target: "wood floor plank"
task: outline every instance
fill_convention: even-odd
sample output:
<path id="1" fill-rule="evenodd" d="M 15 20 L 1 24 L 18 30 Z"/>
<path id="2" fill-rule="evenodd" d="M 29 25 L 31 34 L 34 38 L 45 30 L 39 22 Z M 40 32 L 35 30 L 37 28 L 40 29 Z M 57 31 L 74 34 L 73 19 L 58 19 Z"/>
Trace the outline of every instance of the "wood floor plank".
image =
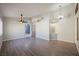
<path id="1" fill-rule="evenodd" d="M 26 38 L 22 38 L 24 39 L 20 39 L 14 40 L 4 41 L 1 48 L 0 53 L 1 56 L 78 56 L 79 55 L 77 49 L 76 50 L 76 45 L 74 43 L 70 43 L 61 41 L 53 40 L 50 41 L 41 39 Z"/>

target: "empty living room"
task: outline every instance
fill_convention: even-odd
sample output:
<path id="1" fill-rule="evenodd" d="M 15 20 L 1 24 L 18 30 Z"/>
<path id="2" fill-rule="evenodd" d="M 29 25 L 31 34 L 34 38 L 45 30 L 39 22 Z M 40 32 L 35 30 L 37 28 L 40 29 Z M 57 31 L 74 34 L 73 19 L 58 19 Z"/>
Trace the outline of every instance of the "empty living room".
<path id="1" fill-rule="evenodd" d="M 79 3 L 0 3 L 0 56 L 79 56 Z"/>

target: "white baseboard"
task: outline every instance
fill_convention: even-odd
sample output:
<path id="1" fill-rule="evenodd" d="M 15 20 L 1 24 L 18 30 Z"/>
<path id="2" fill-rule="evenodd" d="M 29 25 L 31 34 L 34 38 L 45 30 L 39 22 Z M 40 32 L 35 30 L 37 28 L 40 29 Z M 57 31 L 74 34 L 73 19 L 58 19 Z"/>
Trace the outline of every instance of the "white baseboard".
<path id="1" fill-rule="evenodd" d="M 14 39 L 5 39 L 7 40 L 3 39 L 3 41 L 13 40 L 20 39 L 22 38 L 16 38 Z M 24 38 L 26 37 L 21 37 Z"/>
<path id="2" fill-rule="evenodd" d="M 7 39 L 3 39 L 3 41 L 14 40 L 19 39 L 28 38 L 26 37 L 30 37 L 32 36 L 28 36 L 24 37 L 20 37 L 16 38 Z M 75 43 L 76 45 L 76 43 L 71 41 L 61 40 L 58 39 L 58 41 L 68 42 L 71 43 Z M 34 39 L 42 39 L 37 37 Z M 47 39 L 43 39 L 44 40 L 45 40 Z M 57 39 L 56 38 L 56 40 L 57 40 Z"/>
<path id="3" fill-rule="evenodd" d="M 76 43 L 74 41 L 62 40 L 63 39 L 58 39 L 56 40 L 67 42 L 72 43 Z"/>
<path id="4" fill-rule="evenodd" d="M 15 35 L 5 38 L 3 38 L 3 41 L 13 40 L 18 39 L 29 37 L 31 37 L 31 35 L 27 35 L 23 34 L 21 35 Z"/>
<path id="5" fill-rule="evenodd" d="M 14 38 L 10 39 L 5 39 L 7 40 L 3 39 L 3 41 L 14 40 L 19 39 L 28 38 L 26 37 L 21 37 L 17 38 L 13 39 Z M 58 41 L 60 41 L 72 43 L 76 43 L 71 41 L 60 40 Z M 37 37 L 35 38 L 38 39 L 42 39 Z M 44 40 L 45 40 L 47 39 L 43 39 Z M 57 39 L 56 38 L 56 40 L 57 40 Z"/>
<path id="6" fill-rule="evenodd" d="M 26 38 L 28 37 L 18 37 L 20 38 L 15 38 L 7 39 L 3 39 L 3 41 L 14 40 Z M 29 35 L 29 37 L 30 37 L 30 36 Z"/>

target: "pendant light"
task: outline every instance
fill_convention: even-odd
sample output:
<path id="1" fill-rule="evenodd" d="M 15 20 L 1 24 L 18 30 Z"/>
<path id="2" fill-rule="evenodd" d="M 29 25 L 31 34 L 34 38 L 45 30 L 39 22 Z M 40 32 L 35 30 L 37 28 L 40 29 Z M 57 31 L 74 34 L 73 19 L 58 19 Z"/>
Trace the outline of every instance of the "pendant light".
<path id="1" fill-rule="evenodd" d="M 27 21 L 24 21 L 23 13 L 22 15 L 21 13 L 20 20 L 19 22 L 22 23 L 27 23 Z"/>

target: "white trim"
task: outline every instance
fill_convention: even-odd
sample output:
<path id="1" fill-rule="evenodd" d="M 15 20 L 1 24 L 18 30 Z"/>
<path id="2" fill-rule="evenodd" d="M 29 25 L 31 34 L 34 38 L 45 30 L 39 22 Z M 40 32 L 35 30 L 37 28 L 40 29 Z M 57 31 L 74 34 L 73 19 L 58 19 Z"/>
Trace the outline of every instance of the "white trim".
<path id="1" fill-rule="evenodd" d="M 7 40 L 3 39 L 3 41 L 13 40 L 25 38 L 26 37 L 21 37 L 23 38 L 19 38 L 11 39 L 5 39 Z"/>
<path id="2" fill-rule="evenodd" d="M 8 39 L 6 38 L 1 41 L 5 41 L 12 40 L 21 39 L 29 37 L 31 37 L 31 35 L 27 36 L 21 37 L 14 38 L 10 38 Z"/>
<path id="3" fill-rule="evenodd" d="M 72 43 L 76 43 L 74 41 L 70 41 L 61 39 L 57 39 L 57 40 L 67 42 Z"/>

